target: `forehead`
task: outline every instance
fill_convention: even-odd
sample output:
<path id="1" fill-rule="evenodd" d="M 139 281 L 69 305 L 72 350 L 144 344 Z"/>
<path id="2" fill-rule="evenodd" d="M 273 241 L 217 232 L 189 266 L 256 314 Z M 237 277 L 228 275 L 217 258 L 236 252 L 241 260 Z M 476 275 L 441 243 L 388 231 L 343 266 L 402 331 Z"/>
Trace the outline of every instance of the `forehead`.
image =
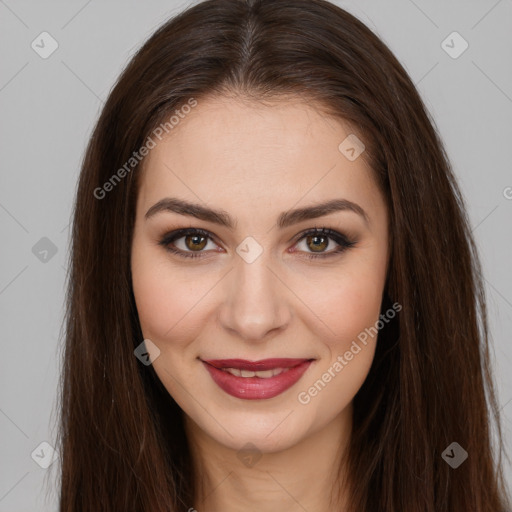
<path id="1" fill-rule="evenodd" d="M 156 145 L 145 158 L 140 184 L 139 197 L 145 203 L 161 199 L 167 193 L 221 205 L 229 204 L 239 208 L 256 206 L 265 207 L 274 204 L 292 206 L 302 200 L 308 203 L 334 198 L 341 194 L 350 195 L 352 200 L 371 201 L 371 195 L 377 193 L 376 184 L 371 171 L 361 156 L 351 162 L 340 150 L 339 145 L 353 133 L 348 123 L 326 115 L 314 104 L 291 99 L 263 103 L 224 97 L 208 97 L 202 100 L 171 129 Z"/>

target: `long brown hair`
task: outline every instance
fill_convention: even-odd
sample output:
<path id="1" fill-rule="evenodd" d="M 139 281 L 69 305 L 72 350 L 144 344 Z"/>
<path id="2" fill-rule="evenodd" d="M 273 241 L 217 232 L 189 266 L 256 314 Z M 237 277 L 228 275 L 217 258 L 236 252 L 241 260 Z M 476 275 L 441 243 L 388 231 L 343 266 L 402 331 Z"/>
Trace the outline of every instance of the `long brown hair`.
<path id="1" fill-rule="evenodd" d="M 353 15 L 323 0 L 208 0 L 191 7 L 160 27 L 133 57 L 109 95 L 85 153 L 75 202 L 68 287 L 58 446 L 61 459 L 60 512 L 166 511 L 187 510 L 194 504 L 193 470 L 181 411 L 153 371 L 134 356 L 134 350 L 143 340 L 131 286 L 130 255 L 140 163 L 126 165 L 160 123 L 183 105 L 213 94 L 234 94 L 258 100 L 299 96 L 349 124 L 366 145 L 365 157 L 369 161 L 389 205 L 392 245 L 385 297 L 402 305 L 401 313 L 379 333 L 376 355 L 367 379 L 354 399 L 353 433 L 349 451 L 351 511 L 406 512 L 505 512 L 508 500 L 501 469 L 502 444 L 498 409 L 490 370 L 486 306 L 480 264 L 465 211 L 465 205 L 434 123 L 407 73 L 383 42 Z M 468 458 L 455 470 L 441 455 L 455 441 L 468 453 Z"/>

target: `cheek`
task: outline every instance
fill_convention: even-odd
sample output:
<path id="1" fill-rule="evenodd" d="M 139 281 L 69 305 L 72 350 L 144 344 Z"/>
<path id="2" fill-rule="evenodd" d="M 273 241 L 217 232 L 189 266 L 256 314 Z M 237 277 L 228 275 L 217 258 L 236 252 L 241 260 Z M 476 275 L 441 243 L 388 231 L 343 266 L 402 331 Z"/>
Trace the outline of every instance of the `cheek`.
<path id="1" fill-rule="evenodd" d="M 324 314 L 321 318 L 329 327 L 329 337 L 319 337 L 319 352 L 322 356 L 314 370 L 301 386 L 296 397 L 299 404 L 307 410 L 314 410 L 317 417 L 326 422 L 333 418 L 349 405 L 367 377 L 374 357 L 377 337 L 368 334 L 379 318 L 380 306 L 380 293 L 376 292 L 374 287 L 363 288 L 360 281 L 354 285 L 344 281 L 344 287 L 338 292 L 331 292 L 329 295 L 332 301 L 324 299 Z"/>
<path id="2" fill-rule="evenodd" d="M 333 299 L 329 304 L 328 315 L 330 328 L 336 335 L 336 340 L 333 344 L 333 348 L 336 353 L 347 350 L 352 341 L 356 339 L 364 330 L 374 324 L 378 319 L 380 310 L 382 289 L 375 281 L 365 282 L 360 279 L 344 280 L 343 286 Z"/>
<path id="3" fill-rule="evenodd" d="M 301 387 L 298 402 L 304 405 L 310 403 L 322 417 L 332 417 L 349 404 L 366 379 L 374 357 L 377 335 L 374 328 L 379 319 L 383 291 L 386 273 L 385 259 L 377 257 L 373 259 L 353 259 L 337 272 L 325 273 L 325 277 L 313 280 L 316 286 L 309 286 L 308 303 L 314 311 L 315 318 L 309 328 L 318 334 L 319 349 L 322 356 L 314 371 Z"/>
<path id="4" fill-rule="evenodd" d="M 165 281 L 161 279 L 156 270 L 142 261 L 132 265 L 132 277 L 133 289 L 140 323 L 145 338 L 149 338 L 153 341 L 157 340 L 161 340 L 165 332 L 172 328 L 174 313 L 179 305 L 178 297 L 172 292 L 170 293 Z"/>
<path id="5" fill-rule="evenodd" d="M 385 278 L 385 268 L 380 268 L 376 265 L 370 270 L 362 265 L 355 265 L 335 272 L 330 272 L 318 279 L 308 279 L 309 284 L 303 299 L 312 312 L 310 329 L 317 333 L 319 337 L 324 339 L 325 346 L 329 348 L 333 356 L 345 351 L 354 339 L 367 328 L 375 324 L 379 317 Z M 315 328 L 312 323 L 317 323 Z"/>
<path id="6" fill-rule="evenodd" d="M 201 324 L 198 317 L 202 310 L 201 306 L 207 301 L 207 293 L 214 283 L 210 283 L 211 278 L 204 274 L 191 275 L 191 273 L 172 269 L 165 255 L 154 254 L 157 251 L 140 250 L 134 249 L 132 257 L 132 285 L 140 323 L 144 337 L 153 340 L 161 349 L 169 348 L 168 342 L 172 339 L 176 345 L 182 339 L 190 339 L 194 329 L 198 329 Z"/>

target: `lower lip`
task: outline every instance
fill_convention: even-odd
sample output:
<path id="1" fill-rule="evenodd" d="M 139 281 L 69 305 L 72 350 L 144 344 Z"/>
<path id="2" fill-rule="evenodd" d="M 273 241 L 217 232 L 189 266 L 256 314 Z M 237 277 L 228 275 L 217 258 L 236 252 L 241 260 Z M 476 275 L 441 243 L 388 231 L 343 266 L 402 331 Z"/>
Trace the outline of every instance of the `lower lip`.
<path id="1" fill-rule="evenodd" d="M 209 364 L 203 362 L 206 368 L 217 385 L 227 393 L 237 398 L 249 400 L 270 399 L 284 392 L 296 383 L 306 371 L 309 367 L 312 361 L 308 360 L 280 374 L 270 378 L 248 377 L 239 377 L 225 371 L 216 368 Z"/>

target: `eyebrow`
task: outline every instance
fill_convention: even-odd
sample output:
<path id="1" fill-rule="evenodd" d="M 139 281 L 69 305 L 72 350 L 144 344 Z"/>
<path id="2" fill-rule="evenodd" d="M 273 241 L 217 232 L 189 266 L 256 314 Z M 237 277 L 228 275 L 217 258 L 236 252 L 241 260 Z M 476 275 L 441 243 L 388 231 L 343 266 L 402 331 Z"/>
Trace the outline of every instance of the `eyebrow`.
<path id="1" fill-rule="evenodd" d="M 228 228 L 232 230 L 236 227 L 236 222 L 226 211 L 219 209 L 214 209 L 186 201 L 182 199 L 168 197 L 162 199 L 148 209 L 145 215 L 145 220 L 161 212 L 173 212 L 181 215 L 194 217 L 198 219 L 214 223 Z M 339 211 L 350 211 L 360 215 L 368 226 L 369 219 L 367 214 L 362 207 L 355 203 L 345 199 L 334 199 L 326 202 L 302 208 L 295 209 L 283 212 L 278 216 L 277 226 L 281 229 L 298 223 L 307 220 L 318 218 Z"/>

